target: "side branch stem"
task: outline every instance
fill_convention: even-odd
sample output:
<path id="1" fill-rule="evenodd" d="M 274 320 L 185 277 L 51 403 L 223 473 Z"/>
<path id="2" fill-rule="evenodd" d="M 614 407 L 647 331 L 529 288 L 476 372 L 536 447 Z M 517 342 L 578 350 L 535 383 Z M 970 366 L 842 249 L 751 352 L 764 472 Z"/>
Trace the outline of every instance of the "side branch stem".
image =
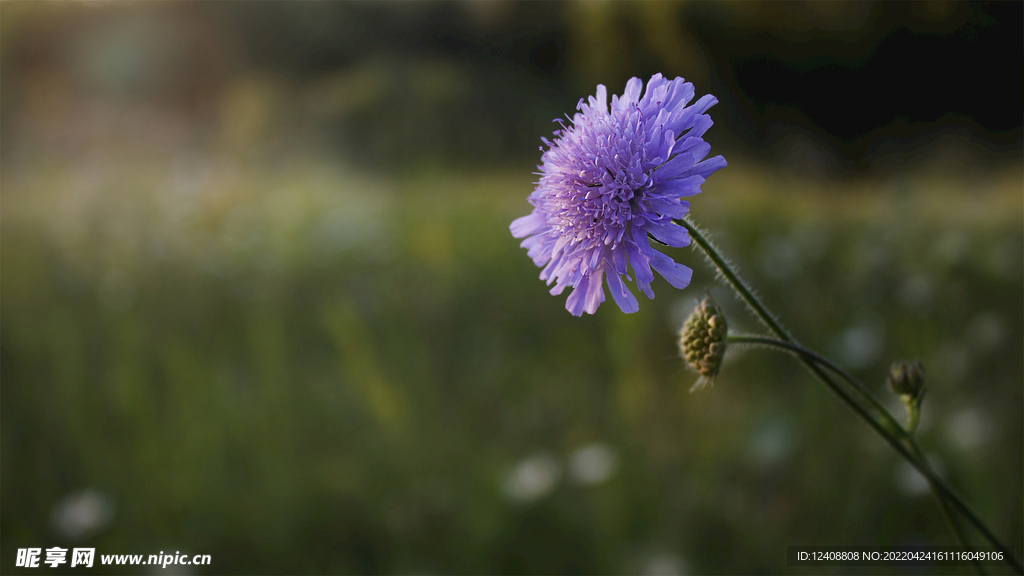
<path id="1" fill-rule="evenodd" d="M 991 544 L 1003 552 L 1006 562 L 1019 574 L 1024 575 L 1024 568 L 1008 548 L 1002 544 L 973 511 L 943 480 L 934 473 L 925 459 L 917 457 L 903 441 L 912 444 L 912 440 L 905 431 L 858 382 L 843 371 L 835 371 L 879 415 L 877 419 L 843 387 L 833 380 L 821 367 L 842 370 L 816 353 L 812 356 L 805 354 L 810 351 L 800 346 L 771 313 L 698 228 L 687 219 L 675 220 L 687 229 L 691 238 L 721 275 L 762 322 L 780 340 L 766 339 L 795 354 L 808 370 L 820 380 L 885 439 L 890 446 L 920 472 L 942 499 L 953 504 L 984 536 Z"/>
<path id="2" fill-rule="evenodd" d="M 726 336 L 729 343 L 750 344 L 768 347 L 775 347 L 791 353 L 799 357 L 808 358 L 826 367 L 834 372 L 856 388 L 863 390 L 863 385 L 843 369 L 826 358 L 810 350 L 796 344 L 762 336 L 737 334 Z M 959 524 L 953 515 L 948 503 L 941 495 L 939 487 L 929 477 L 928 482 L 933 496 L 948 527 L 958 545 L 969 550 L 969 544 Z M 904 438 L 918 460 L 927 466 L 927 462 L 922 450 L 912 436 L 906 434 Z M 975 569 L 979 574 L 986 575 L 985 570 L 979 562 L 973 561 Z"/>

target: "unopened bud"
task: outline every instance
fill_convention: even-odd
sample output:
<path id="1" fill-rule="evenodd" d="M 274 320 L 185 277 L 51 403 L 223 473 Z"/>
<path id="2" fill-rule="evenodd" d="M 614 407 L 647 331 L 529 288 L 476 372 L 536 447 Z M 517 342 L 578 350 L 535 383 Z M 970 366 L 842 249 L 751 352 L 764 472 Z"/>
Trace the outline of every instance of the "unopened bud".
<path id="1" fill-rule="evenodd" d="M 925 382 L 925 370 L 921 360 L 916 360 L 912 363 L 904 361 L 893 363 L 888 376 L 888 387 L 905 402 L 912 402 L 918 400 L 923 394 Z"/>
<path id="2" fill-rule="evenodd" d="M 704 299 L 700 302 L 685 322 L 680 332 L 679 344 L 682 355 L 689 367 L 701 375 L 693 389 L 695 390 L 712 383 L 719 370 L 726 348 L 727 324 L 724 315 L 708 294 Z"/>

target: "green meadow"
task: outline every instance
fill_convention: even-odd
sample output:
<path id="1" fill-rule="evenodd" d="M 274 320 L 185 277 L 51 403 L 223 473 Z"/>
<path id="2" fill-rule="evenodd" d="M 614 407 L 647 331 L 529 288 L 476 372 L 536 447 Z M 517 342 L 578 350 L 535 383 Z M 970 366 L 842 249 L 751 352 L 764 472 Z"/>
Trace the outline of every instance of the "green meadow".
<path id="1" fill-rule="evenodd" d="M 533 165 L 473 171 L 424 167 L 398 172 L 351 165 L 330 154 L 169 154 L 129 146 L 70 158 L 33 153 L 3 170 L 0 449 L 4 571 L 11 570 L 17 547 L 90 546 L 100 554 L 210 553 L 212 566 L 190 568 L 191 573 L 710 573 L 812 573 L 784 566 L 786 545 L 954 545 L 920 477 L 791 357 L 757 349 L 731 351 L 713 388 L 690 394 L 696 375 L 685 370 L 676 346 L 677 330 L 706 289 L 726 308 L 731 330 L 759 333 L 759 324 L 719 283 L 695 249 L 665 249 L 695 270 L 693 284 L 680 292 L 659 278 L 637 314 L 623 315 L 609 299 L 594 316 L 574 318 L 564 310 L 565 296 L 552 297 L 507 225 L 529 210 Z M 743 157 L 728 157 L 731 165 L 708 180 L 690 211 L 801 342 L 847 366 L 902 420 L 902 406 L 884 387 L 890 362 L 920 357 L 928 371 L 919 438 L 934 463 L 1006 543 L 1022 542 L 1022 319 L 1024 315 L 1024 209 L 1019 168 L 983 171 L 931 161 L 888 175 L 846 180 L 800 179 Z M 84 489 L 101 503 L 103 520 L 70 533 L 57 512 L 63 499 Z M 125 572 L 100 565 L 81 573 Z"/>

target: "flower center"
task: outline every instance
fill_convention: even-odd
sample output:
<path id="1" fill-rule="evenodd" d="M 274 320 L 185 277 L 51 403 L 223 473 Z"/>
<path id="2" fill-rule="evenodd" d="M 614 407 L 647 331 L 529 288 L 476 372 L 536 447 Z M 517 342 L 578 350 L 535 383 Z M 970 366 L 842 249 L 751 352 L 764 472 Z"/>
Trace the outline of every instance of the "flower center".
<path id="1" fill-rule="evenodd" d="M 609 114 L 587 109 L 588 114 L 577 116 L 575 126 L 564 134 L 555 153 L 566 160 L 571 169 L 553 174 L 549 183 L 556 192 L 550 197 L 549 212 L 551 226 L 573 245 L 591 248 L 620 242 L 634 217 L 645 212 L 641 203 L 645 191 L 654 184 L 644 166 L 647 160 L 646 137 L 642 115 L 636 106 Z"/>
<path id="2" fill-rule="evenodd" d="M 641 170 L 629 170 L 628 166 L 595 166 L 588 170 L 581 170 L 578 177 L 566 183 L 569 188 L 554 214 L 560 220 L 559 227 L 561 234 L 572 236 L 572 243 L 582 243 L 588 246 L 606 245 L 619 242 L 625 233 L 628 225 L 635 215 L 644 212 L 639 205 L 646 189 L 651 185 L 650 177 Z"/>

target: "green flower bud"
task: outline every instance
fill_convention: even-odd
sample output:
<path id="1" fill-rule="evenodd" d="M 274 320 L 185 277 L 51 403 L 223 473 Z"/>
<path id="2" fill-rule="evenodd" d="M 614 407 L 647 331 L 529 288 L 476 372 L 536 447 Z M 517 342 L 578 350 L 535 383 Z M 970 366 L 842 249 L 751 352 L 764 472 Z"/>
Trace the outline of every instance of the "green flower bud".
<path id="1" fill-rule="evenodd" d="M 917 401 L 923 395 L 925 382 L 925 370 L 921 360 L 916 360 L 912 363 L 904 361 L 893 363 L 888 376 L 888 385 L 891 391 L 899 396 L 905 403 Z"/>
<path id="2" fill-rule="evenodd" d="M 695 390 L 712 383 L 717 375 L 726 350 L 727 323 L 724 315 L 708 294 L 704 299 L 699 303 L 681 328 L 679 342 L 681 353 L 689 368 L 699 373 L 700 377 L 692 389 Z"/>

